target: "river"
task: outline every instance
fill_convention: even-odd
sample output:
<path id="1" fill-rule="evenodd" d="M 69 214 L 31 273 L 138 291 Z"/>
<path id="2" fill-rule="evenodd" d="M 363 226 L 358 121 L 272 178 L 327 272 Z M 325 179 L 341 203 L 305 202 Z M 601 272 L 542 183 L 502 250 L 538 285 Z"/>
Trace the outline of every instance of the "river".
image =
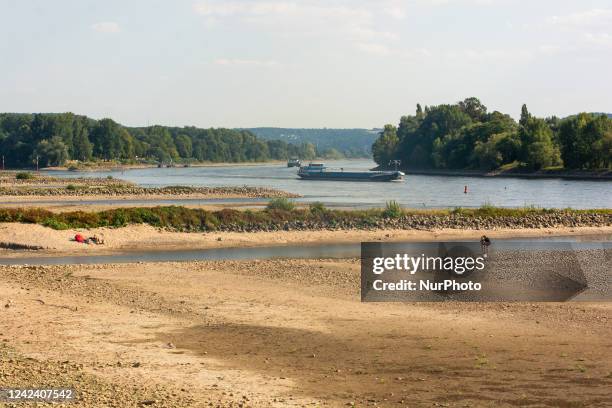
<path id="1" fill-rule="evenodd" d="M 531 206 L 551 208 L 572 208 L 576 209 L 599 208 L 609 208 L 612 201 L 612 182 L 558 179 L 487 178 L 417 175 L 408 175 L 403 182 L 378 183 L 374 182 L 318 181 L 300 180 L 296 174 L 296 168 L 288 168 L 282 164 L 238 165 L 199 167 L 154 168 L 87 172 L 53 171 L 53 175 L 64 177 L 102 177 L 111 176 L 133 182 L 143 186 L 154 187 L 176 185 L 203 186 L 253 186 L 270 187 L 302 195 L 301 202 L 319 201 L 329 206 L 364 208 L 384 206 L 386 201 L 395 200 L 408 208 L 430 208 L 479 207 L 486 204 L 502 207 L 516 207 Z M 327 161 L 328 167 L 362 170 L 373 168 L 376 164 L 370 160 Z M 469 192 L 463 193 L 466 185 Z M 244 199 L 245 203 L 255 201 Z M 162 204 L 172 204 L 166 200 Z M 176 200 L 180 203 L 186 200 Z"/>
<path id="2" fill-rule="evenodd" d="M 209 260 L 241 260 L 264 259 L 330 259 L 359 258 L 361 253 L 361 243 L 327 243 L 323 245 L 296 245 L 268 246 L 241 248 L 222 248 L 175 250 L 138 250 L 122 252 L 111 254 L 97 254 L 70 256 L 37 256 L 39 255 L 0 258 L 0 265 L 47 265 L 92 264 L 146 262 L 188 261 Z M 496 248 L 503 249 L 525 250 L 552 249 L 574 250 L 581 249 L 610 249 L 612 244 L 609 235 L 594 236 L 586 236 L 549 237 L 525 239 L 501 239 L 495 240 Z M 397 248 L 398 251 L 406 245 L 415 245 L 415 243 L 395 243 L 386 243 L 389 248 Z"/>

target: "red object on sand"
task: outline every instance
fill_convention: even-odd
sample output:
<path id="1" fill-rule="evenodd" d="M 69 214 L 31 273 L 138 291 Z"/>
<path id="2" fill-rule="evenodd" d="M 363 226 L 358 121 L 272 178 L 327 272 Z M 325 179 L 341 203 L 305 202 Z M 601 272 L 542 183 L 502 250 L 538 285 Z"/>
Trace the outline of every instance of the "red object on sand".
<path id="1" fill-rule="evenodd" d="M 86 241 L 84 236 L 80 234 L 76 234 L 74 238 L 76 242 L 83 243 Z"/>

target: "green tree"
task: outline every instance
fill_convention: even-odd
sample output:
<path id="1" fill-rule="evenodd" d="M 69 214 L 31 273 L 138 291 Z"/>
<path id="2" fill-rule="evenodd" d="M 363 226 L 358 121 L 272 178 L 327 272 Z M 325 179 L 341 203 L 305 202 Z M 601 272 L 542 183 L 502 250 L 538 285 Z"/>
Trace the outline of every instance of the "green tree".
<path id="1" fill-rule="evenodd" d="M 72 158 L 77 160 L 86 161 L 91 160 L 93 153 L 93 146 L 89 139 L 88 134 L 88 129 L 83 124 L 76 122 L 74 128 L 73 149 Z"/>
<path id="2" fill-rule="evenodd" d="M 311 143 L 306 143 L 301 146 L 301 152 L 302 152 L 299 156 L 306 160 L 311 160 L 316 158 L 317 156 L 316 146 Z"/>
<path id="3" fill-rule="evenodd" d="M 566 119 L 559 125 L 559 140 L 561 147 L 561 153 L 565 167 L 576 169 L 601 168 L 607 168 L 610 162 L 609 139 L 612 132 L 612 120 L 602 115 L 597 115 L 582 113 Z"/>
<path id="4" fill-rule="evenodd" d="M 520 132 L 521 142 L 523 148 L 522 157 L 527 166 L 536 170 L 561 163 L 560 152 L 558 148 L 553 142 L 553 134 L 551 130 L 544 119 L 529 117 L 526 122 L 521 128 Z"/>
<path id="5" fill-rule="evenodd" d="M 67 147 L 60 136 L 55 136 L 48 140 L 43 140 L 39 142 L 34 152 L 34 156 L 32 157 L 35 161 L 37 155 L 39 165 L 43 167 L 54 166 L 62 166 L 69 158 Z"/>
<path id="6" fill-rule="evenodd" d="M 499 144 L 507 135 L 501 134 L 493 135 L 487 142 L 476 141 L 473 152 L 474 160 L 478 162 L 479 168 L 483 170 L 490 170 L 498 168 L 504 162 L 504 158 L 498 146 Z"/>
<path id="7" fill-rule="evenodd" d="M 167 128 L 160 126 L 153 126 L 146 129 L 145 133 L 149 144 L 150 145 L 149 152 L 152 156 L 161 161 L 166 162 L 178 159 L 179 155 L 170 132 Z"/>
<path id="8" fill-rule="evenodd" d="M 537 170 L 543 168 L 548 167 L 557 163 L 558 163 L 558 153 L 553 144 L 545 141 L 536 141 L 530 145 L 527 155 L 526 163 L 529 167 Z"/>
<path id="9" fill-rule="evenodd" d="M 181 134 L 175 138 L 175 143 L 179 156 L 183 158 L 188 158 L 192 157 L 193 152 L 192 145 L 192 141 L 187 135 Z"/>
<path id="10" fill-rule="evenodd" d="M 519 136 L 517 132 L 506 132 L 500 134 L 501 138 L 497 141 L 496 146 L 499 151 L 502 155 L 503 159 L 503 163 L 511 163 L 519 160 L 522 148 L 521 141 Z"/>
<path id="11" fill-rule="evenodd" d="M 471 97 L 462 101 L 458 104 L 461 109 L 474 121 L 483 121 L 487 113 L 487 107 L 481 103 L 479 99 L 475 97 Z"/>
<path id="12" fill-rule="evenodd" d="M 336 160 L 343 159 L 344 155 L 342 154 L 337 150 L 333 148 L 326 148 L 320 155 L 324 158 L 330 160 Z"/>
<path id="13" fill-rule="evenodd" d="M 395 126 L 388 124 L 380 134 L 379 138 L 375 142 L 372 149 L 373 155 L 375 162 L 384 167 L 388 166 L 390 161 L 395 157 L 395 150 L 399 142 L 399 139 L 397 135 L 397 129 Z"/>
<path id="14" fill-rule="evenodd" d="M 276 159 L 281 159 L 285 160 L 289 158 L 288 148 L 288 144 L 284 141 L 280 140 L 267 140 L 268 149 L 271 158 Z"/>
<path id="15" fill-rule="evenodd" d="M 521 126 L 526 126 L 528 121 L 531 117 L 531 114 L 530 114 L 526 105 L 527 104 L 523 104 L 521 108 L 521 114 L 519 124 Z"/>
<path id="16" fill-rule="evenodd" d="M 605 169 L 609 169 L 612 165 L 612 131 L 606 131 L 600 139 L 593 143 L 593 162 L 596 167 L 595 168 Z"/>
<path id="17" fill-rule="evenodd" d="M 422 120 L 424 117 L 425 116 L 422 108 L 420 104 L 418 103 L 417 102 L 416 112 L 416 116 L 414 117 L 418 120 Z"/>
<path id="18" fill-rule="evenodd" d="M 134 158 L 136 154 L 136 148 L 134 139 L 131 135 L 128 130 L 122 127 L 119 131 L 120 149 L 119 158 L 127 160 L 130 160 Z"/>
<path id="19" fill-rule="evenodd" d="M 101 120 L 96 123 L 90 133 L 91 141 L 94 143 L 93 152 L 96 157 L 108 160 L 119 158 L 122 152 L 122 137 L 121 126 L 111 119 L 106 118 Z"/>

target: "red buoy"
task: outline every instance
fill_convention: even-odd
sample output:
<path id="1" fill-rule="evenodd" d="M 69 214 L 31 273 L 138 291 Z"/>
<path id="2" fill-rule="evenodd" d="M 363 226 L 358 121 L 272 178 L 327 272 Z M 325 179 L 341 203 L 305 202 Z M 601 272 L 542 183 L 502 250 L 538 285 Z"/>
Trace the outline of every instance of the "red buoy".
<path id="1" fill-rule="evenodd" d="M 468 192 L 468 187 L 466 184 L 464 187 L 464 194 L 467 194 Z"/>

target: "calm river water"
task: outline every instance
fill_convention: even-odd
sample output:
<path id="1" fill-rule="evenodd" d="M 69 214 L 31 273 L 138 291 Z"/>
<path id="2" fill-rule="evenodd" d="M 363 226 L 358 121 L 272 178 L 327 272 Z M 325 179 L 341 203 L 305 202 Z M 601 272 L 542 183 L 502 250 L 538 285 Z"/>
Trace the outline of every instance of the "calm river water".
<path id="1" fill-rule="evenodd" d="M 610 208 L 612 203 L 612 181 L 588 181 L 552 179 L 487 178 L 408 175 L 403 182 L 380 183 L 372 182 L 312 181 L 300 180 L 296 174 L 296 168 L 288 168 L 281 164 L 267 164 L 254 166 L 240 165 L 212 167 L 169 168 L 157 168 L 109 171 L 88 173 L 72 172 L 52 172 L 59 177 L 105 177 L 109 175 L 145 186 L 189 185 L 194 186 L 257 186 L 270 187 L 302 195 L 298 201 L 307 202 L 320 201 L 330 206 L 363 207 L 383 207 L 386 201 L 396 200 L 406 207 L 424 208 L 478 207 L 484 204 L 506 207 L 532 206 L 552 208 Z M 376 166 L 371 160 L 351 160 L 347 161 L 330 161 L 325 163 L 330 167 L 365 170 Z M 464 194 L 464 188 L 467 184 L 469 193 Z"/>
<path id="2" fill-rule="evenodd" d="M 239 260 L 262 259 L 323 259 L 332 258 L 339 259 L 360 257 L 361 251 L 361 243 L 327 243 L 323 245 L 289 245 L 265 247 L 200 249 L 192 250 L 157 250 L 133 251 L 108 255 L 51 256 L 33 256 L 13 258 L 0 258 L 0 265 L 48 265 L 147 262 L 186 261 L 203 260 Z M 538 249 L 545 250 L 573 250 L 584 249 L 609 250 L 612 244 L 609 236 L 574 236 L 572 237 L 551 237 L 532 239 L 505 239 L 495 240 L 496 249 L 532 251 Z M 388 243 L 399 251 L 410 243 Z"/>

